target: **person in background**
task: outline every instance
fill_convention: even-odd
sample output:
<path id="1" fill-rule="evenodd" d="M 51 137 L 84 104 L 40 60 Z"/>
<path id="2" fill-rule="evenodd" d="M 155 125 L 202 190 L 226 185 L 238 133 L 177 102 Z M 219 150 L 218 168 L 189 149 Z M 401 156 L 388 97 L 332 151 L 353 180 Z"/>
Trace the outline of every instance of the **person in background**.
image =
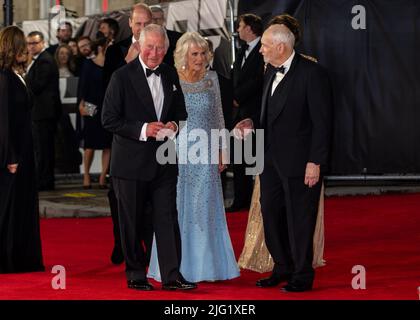
<path id="1" fill-rule="evenodd" d="M 264 62 L 259 50 L 261 46 L 261 37 L 263 30 L 263 26 L 261 18 L 253 14 L 245 14 L 238 17 L 239 25 L 237 31 L 243 44 L 237 55 L 234 65 L 233 72 L 234 99 L 233 104 L 233 123 L 235 124 L 244 119 L 253 116 L 258 109 L 261 102 L 264 68 Z M 242 160 L 240 164 L 233 163 L 234 183 L 234 199 L 232 205 L 226 208 L 227 212 L 233 212 L 249 208 L 251 200 L 253 187 L 253 177 L 245 173 L 246 169 L 245 156 L 242 154 Z"/>
<path id="2" fill-rule="evenodd" d="M 197 163 L 190 159 L 185 159 L 188 151 L 197 142 L 187 138 L 198 130 L 203 130 L 209 138 L 213 137 L 212 130 L 221 130 L 225 129 L 218 78 L 216 72 L 207 70 L 210 54 L 207 41 L 196 32 L 187 32 L 179 39 L 175 53 L 175 63 L 180 79 L 181 86 L 185 99 L 188 116 L 186 124 L 181 130 L 179 137 L 178 150 L 179 158 L 184 160 L 179 166 L 179 172 L 177 188 L 177 206 L 182 248 L 181 253 L 181 272 L 187 280 L 192 282 L 225 280 L 239 277 L 239 271 L 230 238 L 226 220 L 220 174 L 225 168 L 223 153 L 226 152 L 226 143 L 216 141 L 217 149 L 213 148 L 214 143 L 209 141 L 207 148 L 203 153 L 208 154 Z M 158 261 L 161 257 L 158 247 L 152 254 L 148 276 L 160 282 L 160 274 L 158 266 Z M 214 159 L 219 161 L 213 163 Z"/>
<path id="3" fill-rule="evenodd" d="M 60 78 L 65 77 L 69 77 L 74 76 L 74 72 L 75 68 L 73 59 L 72 58 L 72 50 L 70 46 L 65 44 L 58 46 L 56 53 L 55 54 L 55 60 L 57 64 L 59 71 L 59 76 Z"/>
<path id="4" fill-rule="evenodd" d="M 104 38 L 99 38 L 93 45 L 94 58 L 86 60 L 82 68 L 79 87 L 78 98 L 80 102 L 79 107 L 79 111 L 82 118 L 82 146 L 84 150 L 83 162 L 84 166 L 84 171 L 83 188 L 88 189 L 92 187 L 91 183 L 90 170 L 94 156 L 95 150 L 102 150 L 102 168 L 99 180 L 99 186 L 102 190 L 107 188 L 106 182 L 106 178 L 109 168 L 112 134 L 103 129 L 101 122 L 101 114 L 103 101 L 105 93 L 105 87 L 103 83 L 103 69 L 105 58 L 104 51 L 106 47 L 107 40 Z"/>
<path id="5" fill-rule="evenodd" d="M 165 27 L 169 41 L 169 47 L 167 52 L 164 58 L 164 62 L 169 65 L 174 66 L 174 53 L 176 46 L 177 42 L 182 35 L 181 33 L 175 31 L 169 30 L 166 27 L 166 22 L 165 15 L 164 11 L 161 6 L 157 5 L 149 6 L 152 13 L 152 23 L 160 25 L 164 27 Z"/>
<path id="6" fill-rule="evenodd" d="M 117 38 L 119 31 L 119 26 L 118 22 L 114 19 L 110 18 L 106 18 L 100 21 L 98 32 L 97 34 L 97 38 L 104 37 L 107 39 L 106 49 L 110 46 L 114 44 L 116 38 Z"/>
<path id="7" fill-rule="evenodd" d="M 105 86 L 109 83 L 112 75 L 116 70 L 138 57 L 139 53 L 139 40 L 140 34 L 144 27 L 152 22 L 152 13 L 149 7 L 143 3 L 138 3 L 133 6 L 130 13 L 129 26 L 132 32 L 132 36 L 121 41 L 110 47 L 106 52 L 105 69 L 104 68 L 105 76 Z"/>
<path id="8" fill-rule="evenodd" d="M 72 24 L 68 21 L 64 21 L 60 22 L 58 27 L 56 36 L 58 40 L 58 43 L 54 45 L 49 46 L 46 50 L 53 56 L 54 56 L 56 51 L 59 46 L 60 45 L 64 44 L 68 44 L 70 40 L 72 37 L 73 32 L 73 28 Z"/>
<path id="9" fill-rule="evenodd" d="M 79 54 L 79 52 L 77 44 L 77 39 L 73 38 L 71 38 L 68 43 L 68 44 L 70 47 L 72 51 L 72 56 L 75 57 Z"/>
<path id="10" fill-rule="evenodd" d="M 25 79 L 29 88 L 33 94 L 34 104 L 32 111 L 33 131 L 34 144 L 39 190 L 53 190 L 55 187 L 54 171 L 55 167 L 55 145 L 54 141 L 57 127 L 57 123 L 62 114 L 59 87 L 59 73 L 58 68 L 53 56 L 44 49 L 44 36 L 40 31 L 29 32 L 27 39 L 29 53 L 32 57 L 32 61 L 28 68 Z"/>
<path id="11" fill-rule="evenodd" d="M 0 32 L 0 95 L 1 99 L 0 108 L 0 273 L 15 273 L 44 271 L 40 233 L 38 195 L 35 174 L 35 163 L 31 129 L 32 125 L 31 116 L 31 100 L 29 91 L 23 77 L 25 71 L 28 52 L 24 32 L 15 26 L 5 27 Z"/>
<path id="12" fill-rule="evenodd" d="M 83 36 L 77 39 L 78 55 L 74 57 L 75 69 L 75 76 L 80 76 L 81 70 L 82 67 L 86 59 L 88 59 L 92 57 L 92 43 L 91 39 L 87 36 Z"/>

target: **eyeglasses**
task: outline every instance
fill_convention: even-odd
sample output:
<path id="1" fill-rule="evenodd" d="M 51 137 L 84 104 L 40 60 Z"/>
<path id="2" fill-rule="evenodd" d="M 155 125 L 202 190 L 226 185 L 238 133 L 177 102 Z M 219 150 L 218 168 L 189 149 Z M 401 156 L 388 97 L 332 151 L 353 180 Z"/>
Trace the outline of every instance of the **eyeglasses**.
<path id="1" fill-rule="evenodd" d="M 39 41 L 37 42 L 27 42 L 27 45 L 37 45 L 43 41 Z"/>

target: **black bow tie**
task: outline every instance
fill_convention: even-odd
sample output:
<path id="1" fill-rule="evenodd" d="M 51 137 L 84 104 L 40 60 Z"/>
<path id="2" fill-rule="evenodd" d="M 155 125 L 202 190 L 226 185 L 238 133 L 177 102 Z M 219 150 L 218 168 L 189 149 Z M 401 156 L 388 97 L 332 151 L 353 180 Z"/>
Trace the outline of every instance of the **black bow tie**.
<path id="1" fill-rule="evenodd" d="M 148 68 L 146 68 L 146 76 L 148 77 L 154 73 L 155 74 L 159 77 L 161 72 L 159 67 L 153 70 Z"/>
<path id="2" fill-rule="evenodd" d="M 277 67 L 275 68 L 276 72 L 279 72 L 283 74 L 285 73 L 285 67 L 283 66 L 279 67 Z"/>

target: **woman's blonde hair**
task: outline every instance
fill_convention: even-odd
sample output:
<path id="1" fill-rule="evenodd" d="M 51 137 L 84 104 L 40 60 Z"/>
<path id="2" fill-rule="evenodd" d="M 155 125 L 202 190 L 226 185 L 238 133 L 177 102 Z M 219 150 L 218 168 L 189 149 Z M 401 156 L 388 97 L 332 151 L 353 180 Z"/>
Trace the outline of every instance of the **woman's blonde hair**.
<path id="1" fill-rule="evenodd" d="M 0 70 L 9 69 L 13 68 L 17 64 L 16 60 L 16 56 L 23 53 L 27 51 L 27 47 L 26 40 L 25 36 L 22 30 L 15 26 L 10 26 L 5 28 L 0 31 Z"/>
<path id="2" fill-rule="evenodd" d="M 205 53 L 207 64 L 210 60 L 211 56 L 208 44 L 206 40 L 199 33 L 195 32 L 186 32 L 181 36 L 177 42 L 176 47 L 174 54 L 174 58 L 175 66 L 177 70 L 185 69 L 187 65 L 187 57 L 188 51 L 192 44 L 194 44 L 199 47 L 205 50 Z"/>

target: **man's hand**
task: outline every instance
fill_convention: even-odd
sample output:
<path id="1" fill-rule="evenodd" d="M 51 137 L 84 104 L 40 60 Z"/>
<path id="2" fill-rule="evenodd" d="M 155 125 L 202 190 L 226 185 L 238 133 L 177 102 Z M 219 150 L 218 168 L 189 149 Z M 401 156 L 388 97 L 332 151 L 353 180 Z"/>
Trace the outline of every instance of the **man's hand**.
<path id="1" fill-rule="evenodd" d="M 17 163 L 15 164 L 11 164 L 7 165 L 7 167 L 9 171 L 11 174 L 15 174 L 17 171 L 18 165 Z"/>
<path id="2" fill-rule="evenodd" d="M 228 162 L 227 157 L 226 151 L 225 149 L 221 149 L 219 153 L 219 166 L 218 164 L 219 173 L 223 172 L 227 167 Z"/>
<path id="3" fill-rule="evenodd" d="M 320 172 L 320 165 L 310 162 L 308 162 L 306 168 L 305 175 L 305 179 L 304 183 L 310 188 L 317 184 L 318 180 L 319 182 Z"/>
<path id="4" fill-rule="evenodd" d="M 152 122 L 147 124 L 146 134 L 146 138 L 147 137 L 157 138 L 157 136 L 160 130 L 161 130 L 166 126 L 161 122 Z"/>
<path id="5" fill-rule="evenodd" d="M 239 107 L 239 103 L 235 100 L 233 100 L 233 107 L 238 108 Z"/>
<path id="6" fill-rule="evenodd" d="M 125 58 L 125 60 L 127 64 L 129 63 L 138 57 L 140 50 L 140 46 L 138 41 L 135 41 L 130 47 L 127 54 Z"/>
<path id="7" fill-rule="evenodd" d="M 164 125 L 164 126 L 158 133 L 156 137 L 157 140 L 161 141 L 165 139 L 165 138 L 169 138 L 171 139 L 176 136 L 177 127 L 174 122 L 169 122 Z"/>
<path id="8" fill-rule="evenodd" d="M 240 139 L 244 139 L 252 132 L 254 128 L 253 123 L 251 119 L 245 119 L 236 124 L 236 125 L 234 129 L 234 134 L 235 138 Z"/>

